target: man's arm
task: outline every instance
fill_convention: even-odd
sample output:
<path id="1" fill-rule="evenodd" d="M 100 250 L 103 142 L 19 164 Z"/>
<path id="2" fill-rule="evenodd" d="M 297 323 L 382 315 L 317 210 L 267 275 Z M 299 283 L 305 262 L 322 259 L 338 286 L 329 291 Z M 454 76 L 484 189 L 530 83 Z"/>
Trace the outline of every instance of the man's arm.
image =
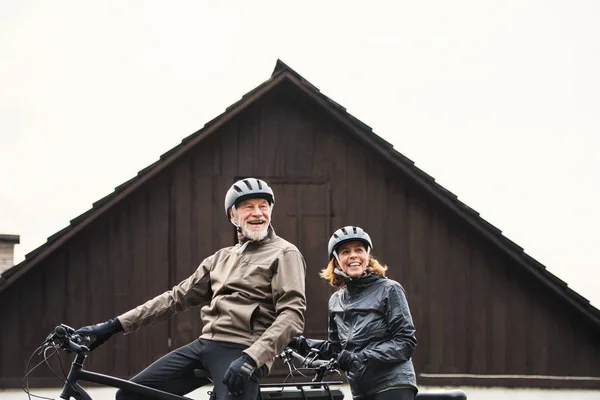
<path id="1" fill-rule="evenodd" d="M 273 323 L 254 344 L 244 351 L 254 360 L 259 367 L 271 360 L 287 345 L 294 336 L 300 334 L 304 328 L 304 313 L 306 309 L 305 283 L 306 265 L 303 257 L 298 250 L 286 250 L 279 258 L 277 268 L 271 282 L 273 298 L 277 318 Z"/>
<path id="2" fill-rule="evenodd" d="M 126 334 L 134 331 L 144 326 L 148 326 L 158 320 L 165 320 L 177 313 L 191 307 L 197 306 L 203 303 L 210 302 L 212 295 L 209 271 L 212 264 L 212 256 L 203 261 L 202 263 L 191 276 L 177 285 L 172 289 L 117 317 Z"/>

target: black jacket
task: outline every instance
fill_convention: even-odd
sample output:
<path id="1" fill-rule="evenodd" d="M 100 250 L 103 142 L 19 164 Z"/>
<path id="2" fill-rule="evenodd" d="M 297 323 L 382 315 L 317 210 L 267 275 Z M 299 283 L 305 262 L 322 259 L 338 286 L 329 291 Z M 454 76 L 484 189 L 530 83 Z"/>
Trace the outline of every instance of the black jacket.
<path id="1" fill-rule="evenodd" d="M 417 344 L 413 322 L 404 290 L 398 282 L 376 275 L 370 275 L 364 278 L 349 280 L 347 286 L 334 293 L 329 300 L 329 329 L 327 341 L 317 341 L 309 340 L 309 346 L 321 349 L 323 357 L 328 357 L 345 349 L 356 354 L 362 362 L 358 370 L 346 373 L 354 397 L 372 394 L 388 388 L 399 386 L 409 386 L 417 388 L 415 373 L 411 358 Z"/>

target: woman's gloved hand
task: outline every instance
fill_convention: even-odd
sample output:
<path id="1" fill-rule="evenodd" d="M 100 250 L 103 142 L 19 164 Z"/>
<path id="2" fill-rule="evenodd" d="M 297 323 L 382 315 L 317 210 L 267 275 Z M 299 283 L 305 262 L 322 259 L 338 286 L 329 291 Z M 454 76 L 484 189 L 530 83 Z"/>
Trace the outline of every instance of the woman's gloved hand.
<path id="1" fill-rule="evenodd" d="M 119 332 L 123 332 L 123 328 L 118 318 L 114 318 L 105 322 L 93 325 L 86 326 L 78 329 L 74 333 L 83 336 L 89 336 L 96 339 L 89 345 L 90 352 L 96 348 L 105 342 L 109 339 L 115 334 Z"/>
<path id="2" fill-rule="evenodd" d="M 342 371 L 355 373 L 364 362 L 364 360 L 355 353 L 346 350 L 342 350 L 337 357 L 337 363 Z"/>
<path id="3" fill-rule="evenodd" d="M 300 335 L 293 338 L 292 339 L 288 345 L 288 347 L 289 347 L 295 350 L 302 355 L 307 355 L 310 351 L 310 347 L 305 337 L 301 335 Z"/>

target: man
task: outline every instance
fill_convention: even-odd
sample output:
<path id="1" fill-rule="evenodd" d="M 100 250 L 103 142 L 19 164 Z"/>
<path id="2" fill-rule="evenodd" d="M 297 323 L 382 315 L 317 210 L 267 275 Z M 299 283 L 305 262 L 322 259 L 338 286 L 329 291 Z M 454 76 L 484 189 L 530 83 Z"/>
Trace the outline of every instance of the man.
<path id="1" fill-rule="evenodd" d="M 259 389 L 259 379 L 269 371 L 275 357 L 294 336 L 302 332 L 306 305 L 305 288 L 306 265 L 303 257 L 295 246 L 276 235 L 270 223 L 275 198 L 272 190 L 263 180 L 248 178 L 236 182 L 228 191 L 225 198 L 225 213 L 238 232 L 238 244 L 220 250 L 204 260 L 191 276 L 170 290 L 138 307 L 104 323 L 81 328 L 76 333 L 96 337 L 90 348 L 95 348 L 119 332 L 129 333 L 191 307 L 202 305 L 201 312 L 203 327 L 200 338 L 165 355 L 133 378 L 134 382 L 176 394 L 183 395 L 209 383 L 208 379 L 197 378 L 193 374 L 193 369 L 204 369 L 213 379 L 217 400 L 225 400 L 242 395 L 244 399 L 255 399 Z M 116 399 L 138 399 L 138 395 L 120 390 Z"/>

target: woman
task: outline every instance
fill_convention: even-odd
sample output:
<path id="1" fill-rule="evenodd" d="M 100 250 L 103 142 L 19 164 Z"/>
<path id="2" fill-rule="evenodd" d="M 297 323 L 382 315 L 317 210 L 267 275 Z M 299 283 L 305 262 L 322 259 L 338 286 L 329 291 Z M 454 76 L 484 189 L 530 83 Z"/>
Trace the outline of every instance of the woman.
<path id="1" fill-rule="evenodd" d="M 387 267 L 379 263 L 372 255 L 372 243 L 370 237 L 363 229 L 353 226 L 347 226 L 334 232 L 329 241 L 328 248 L 330 262 L 320 275 L 338 289 L 329 299 L 329 325 L 327 341 L 307 339 L 301 336 L 294 338 L 289 345 L 306 354 L 311 347 L 319 349 L 323 358 L 337 357 L 338 364 L 345 373 L 349 381 L 353 397 L 365 400 L 395 400 L 414 399 L 417 392 L 416 377 L 411 359 L 416 346 L 415 330 L 404 290 L 399 283 L 385 277 Z"/>

